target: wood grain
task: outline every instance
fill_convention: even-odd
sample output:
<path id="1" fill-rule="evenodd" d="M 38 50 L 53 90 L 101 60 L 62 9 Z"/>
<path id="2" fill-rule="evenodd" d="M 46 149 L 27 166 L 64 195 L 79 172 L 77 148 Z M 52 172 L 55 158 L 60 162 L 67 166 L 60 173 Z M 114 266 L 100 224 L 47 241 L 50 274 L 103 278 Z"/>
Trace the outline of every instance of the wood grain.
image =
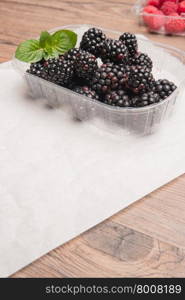
<path id="1" fill-rule="evenodd" d="M 111 221 L 111 219 L 99 225 L 84 234 L 61 247 L 54 250 L 14 275 L 13 277 L 98 277 L 184 277 L 185 261 L 185 251 L 167 243 L 162 242 L 147 235 Z"/>
<path id="2" fill-rule="evenodd" d="M 185 175 L 177 179 L 130 206 L 99 225 L 66 244 L 54 250 L 20 271 L 13 275 L 13 277 L 125 277 L 185 277 Z M 128 31 L 145 34 L 152 40 L 169 44 L 185 50 L 185 44 L 184 37 L 170 37 L 148 33 L 146 27 L 138 26 L 137 21 L 131 11 L 131 7 L 135 0 L 121 0 L 117 1 L 105 0 L 76 0 L 72 1 L 48 0 L 0 0 L 0 62 L 11 59 L 16 47 L 20 41 L 38 35 L 39 31 L 73 23 L 88 23 L 122 31 Z"/>

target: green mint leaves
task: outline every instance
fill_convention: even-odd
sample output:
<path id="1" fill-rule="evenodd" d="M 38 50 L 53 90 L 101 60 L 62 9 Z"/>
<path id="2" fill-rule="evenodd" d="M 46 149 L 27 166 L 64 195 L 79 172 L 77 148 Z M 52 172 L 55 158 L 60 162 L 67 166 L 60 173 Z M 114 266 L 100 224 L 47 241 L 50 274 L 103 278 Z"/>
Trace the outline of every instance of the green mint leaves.
<path id="1" fill-rule="evenodd" d="M 24 42 L 21 43 L 17 48 L 15 53 L 15 57 L 23 62 L 32 63 L 39 61 L 43 58 L 47 60 L 47 59 L 57 57 L 61 54 L 65 53 L 66 52 L 70 49 L 75 47 L 77 40 L 77 34 L 72 31 L 68 30 L 60 30 L 52 34 L 52 35 L 46 31 L 42 32 L 40 36 L 39 40 L 28 40 Z"/>
<path id="2" fill-rule="evenodd" d="M 44 51 L 40 46 L 39 41 L 35 40 L 28 40 L 26 41 L 21 43 L 17 48 L 15 55 L 15 57 L 22 61 L 27 62 L 35 62 L 41 60 L 43 56 L 44 52 Z"/>

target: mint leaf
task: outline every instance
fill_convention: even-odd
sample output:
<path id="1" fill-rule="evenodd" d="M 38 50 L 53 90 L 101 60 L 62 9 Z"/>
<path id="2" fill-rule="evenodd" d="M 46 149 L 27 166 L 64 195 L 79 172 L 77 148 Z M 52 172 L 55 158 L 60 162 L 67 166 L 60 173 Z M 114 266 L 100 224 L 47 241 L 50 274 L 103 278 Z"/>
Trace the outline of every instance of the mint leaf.
<path id="1" fill-rule="evenodd" d="M 69 30 L 59 30 L 52 35 L 46 31 L 41 32 L 39 40 L 28 40 L 24 42 L 21 43 L 17 48 L 15 55 L 16 58 L 22 61 L 30 63 L 38 62 L 39 61 L 43 58 L 46 60 L 50 58 L 58 57 L 60 53 L 61 54 L 62 54 L 75 47 L 77 40 L 77 34 Z"/>
<path id="2" fill-rule="evenodd" d="M 52 40 L 53 48 L 58 51 L 58 53 L 62 54 L 75 47 L 77 40 L 77 34 L 69 30 L 60 30 L 56 32 L 52 35 Z"/>
<path id="3" fill-rule="evenodd" d="M 41 31 L 39 42 L 39 44 L 41 48 L 45 48 L 46 46 L 51 44 L 52 46 L 52 39 L 50 34 L 46 31 L 42 32 Z"/>
<path id="4" fill-rule="evenodd" d="M 41 48 L 38 40 L 28 40 L 26 41 L 21 43 L 17 48 L 15 53 L 15 57 L 20 60 L 22 61 L 31 63 L 39 61 L 42 59 L 44 50 Z"/>
<path id="5" fill-rule="evenodd" d="M 46 60 L 48 60 L 50 58 L 57 58 L 59 55 L 58 51 L 54 49 L 50 49 L 50 51 L 48 51 L 49 49 L 47 51 L 45 50 L 43 54 L 43 58 Z"/>

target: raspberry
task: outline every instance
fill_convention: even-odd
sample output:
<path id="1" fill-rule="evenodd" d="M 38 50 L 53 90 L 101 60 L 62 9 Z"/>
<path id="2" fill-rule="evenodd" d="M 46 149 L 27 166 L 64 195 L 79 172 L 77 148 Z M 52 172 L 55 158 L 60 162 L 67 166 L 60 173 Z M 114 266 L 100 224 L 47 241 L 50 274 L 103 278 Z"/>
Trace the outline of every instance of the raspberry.
<path id="1" fill-rule="evenodd" d="M 168 1 L 167 1 L 162 5 L 161 10 L 165 15 L 170 15 L 172 13 L 177 12 L 178 8 L 178 5 L 175 3 Z"/>
<path id="2" fill-rule="evenodd" d="M 153 14 L 157 11 L 159 10 L 154 6 L 152 5 L 148 5 L 144 7 L 143 11 L 144 13 Z"/>
<path id="3" fill-rule="evenodd" d="M 159 6 L 161 7 L 163 4 L 164 3 L 168 1 L 169 2 L 171 2 L 176 3 L 180 1 L 177 0 L 160 0 Z"/>
<path id="4" fill-rule="evenodd" d="M 156 7 L 159 8 L 160 2 L 160 0 L 148 0 L 147 5 L 151 5 Z"/>
<path id="5" fill-rule="evenodd" d="M 183 2 L 179 3 L 178 12 L 181 13 L 185 13 L 185 1 L 181 1 Z"/>
<path id="6" fill-rule="evenodd" d="M 170 15 L 167 21 L 165 25 L 165 29 L 167 33 L 171 34 L 172 33 L 179 33 L 184 31 L 185 29 L 185 23 L 184 19 L 180 18 L 181 17 L 177 18 L 178 14 L 176 13 L 174 13 Z M 172 17 L 171 19 L 170 17 L 171 15 Z"/>
<path id="7" fill-rule="evenodd" d="M 151 5 L 147 5 L 149 6 L 145 6 L 143 10 L 143 20 L 145 24 L 146 22 L 146 24 L 150 21 L 151 17 L 150 14 L 156 14 L 159 10 L 155 7 Z"/>
<path id="8" fill-rule="evenodd" d="M 165 22 L 164 15 L 161 11 L 157 11 L 156 10 L 155 15 L 150 15 L 152 16 L 146 15 L 148 16 L 143 16 L 144 22 L 148 25 L 149 29 L 154 30 L 158 30 L 163 26 Z"/>

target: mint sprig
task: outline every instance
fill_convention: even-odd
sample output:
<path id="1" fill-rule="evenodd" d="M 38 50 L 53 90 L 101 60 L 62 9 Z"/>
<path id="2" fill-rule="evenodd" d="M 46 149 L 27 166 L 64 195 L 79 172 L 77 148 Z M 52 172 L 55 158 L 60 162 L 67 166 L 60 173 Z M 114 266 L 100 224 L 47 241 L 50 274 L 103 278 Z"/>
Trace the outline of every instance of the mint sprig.
<path id="1" fill-rule="evenodd" d="M 77 34 L 72 31 L 68 30 L 60 30 L 51 35 L 51 34 L 46 31 L 42 32 L 41 32 L 39 40 L 34 40 L 34 39 L 23 42 L 18 46 L 15 53 L 15 57 L 23 62 L 32 63 L 40 61 L 43 57 L 46 60 L 50 58 L 56 58 L 61 54 L 63 54 L 72 48 L 74 48 L 76 44 L 77 40 Z"/>

